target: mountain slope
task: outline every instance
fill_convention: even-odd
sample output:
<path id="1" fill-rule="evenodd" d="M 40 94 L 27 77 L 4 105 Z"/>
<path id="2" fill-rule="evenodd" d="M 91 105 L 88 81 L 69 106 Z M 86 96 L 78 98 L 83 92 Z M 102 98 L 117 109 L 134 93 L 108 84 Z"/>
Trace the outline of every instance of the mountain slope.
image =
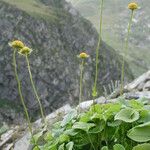
<path id="1" fill-rule="evenodd" d="M 149 55 L 150 57 L 150 35 L 149 37 L 150 29 L 150 21 L 149 23 L 150 18 L 149 13 L 150 15 L 150 3 L 146 0 L 134 0 L 139 4 L 140 8 L 140 9 L 136 11 L 131 30 L 132 30 L 130 37 L 129 52 L 126 58 L 130 65 L 130 67 L 135 76 L 138 76 L 143 73 L 150 68 L 149 66 L 150 62 Z M 103 24 L 103 40 L 105 41 L 121 54 L 124 55 L 124 39 L 126 35 L 127 31 L 127 27 L 129 19 L 129 12 L 130 12 L 127 8 L 128 3 L 132 1 L 130 0 L 106 0 L 108 1 L 104 1 Z M 90 20 L 97 29 L 99 28 L 99 12 L 100 0 L 67 0 L 72 2 L 73 6 L 75 6 L 83 16 Z"/>
<path id="2" fill-rule="evenodd" d="M 12 39 L 19 39 L 23 41 L 34 50 L 30 56 L 31 68 L 33 73 L 33 77 L 44 106 L 47 113 L 67 103 L 73 104 L 78 103 L 79 87 L 79 59 L 76 57 L 81 51 L 86 50 L 90 57 L 87 62 L 85 69 L 85 73 L 84 80 L 85 84 L 84 89 L 84 99 L 91 99 L 91 90 L 94 78 L 95 51 L 98 35 L 95 29 L 93 28 L 91 23 L 80 16 L 78 12 L 63 0 L 42 0 L 36 3 L 43 6 L 30 13 L 26 8 L 29 4 L 32 10 L 38 5 L 30 3 L 32 1 L 23 1 L 21 6 L 18 0 L 14 0 L 13 4 L 8 0 L 5 2 L 0 0 L 0 46 L 0 88 L 0 99 L 1 103 L 7 103 L 7 112 L 5 107 L 0 108 L 0 119 L 9 118 L 9 120 L 17 119 L 17 117 L 8 112 L 11 111 L 11 103 L 19 107 L 18 112 L 21 109 L 20 104 L 18 92 L 13 70 L 12 59 L 12 51 L 8 44 Z M 120 79 L 121 58 L 113 49 L 103 42 L 101 47 L 100 60 L 99 77 L 98 75 L 99 94 L 102 94 L 102 85 L 108 85 L 112 80 L 115 81 Z M 18 63 L 18 68 L 19 76 L 23 86 L 23 93 L 29 110 L 32 117 L 38 116 L 38 106 L 32 91 L 24 57 L 19 56 L 17 57 Z M 133 77 L 127 66 L 126 71 L 129 80 Z M 44 15 L 45 11 L 49 14 Z M 50 18 L 52 14 L 54 17 Z M 51 14 L 47 9 L 51 11 Z M 24 8 L 20 7 L 23 5 Z M 26 5 L 23 3 L 26 2 Z"/>

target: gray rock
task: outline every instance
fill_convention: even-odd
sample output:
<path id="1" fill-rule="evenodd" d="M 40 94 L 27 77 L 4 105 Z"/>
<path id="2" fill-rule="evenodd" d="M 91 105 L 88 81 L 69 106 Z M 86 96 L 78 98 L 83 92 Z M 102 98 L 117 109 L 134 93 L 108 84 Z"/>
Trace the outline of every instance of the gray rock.
<path id="1" fill-rule="evenodd" d="M 143 86 L 144 89 L 144 85 L 149 79 L 150 81 L 150 71 L 149 71 L 145 73 L 138 78 L 134 80 L 134 81 L 129 84 L 125 86 L 125 89 L 129 91 L 134 90 L 138 90 L 138 87 L 140 90 Z M 145 86 L 150 86 L 149 83 Z"/>
<path id="2" fill-rule="evenodd" d="M 150 81 L 146 82 L 143 88 L 143 90 L 150 91 Z"/>
<path id="3" fill-rule="evenodd" d="M 95 67 L 95 51 L 98 38 L 98 34 L 90 22 L 86 20 L 77 13 L 72 6 L 63 0 L 40 0 L 42 4 L 52 11 L 53 17 L 44 16 L 42 12 L 35 15 L 25 11 L 22 11 L 19 6 L 11 5 L 6 2 L 0 1 L 0 49 L 0 91 L 0 99 L 7 100 L 8 102 L 12 102 L 18 106 L 22 107 L 18 93 L 12 62 L 12 54 L 13 50 L 8 46 L 8 42 L 14 39 L 21 39 L 25 44 L 33 49 L 33 51 L 29 58 L 34 81 L 43 105 L 44 105 L 46 114 L 48 114 L 54 110 L 68 103 L 73 104 L 78 104 L 79 86 L 79 74 L 78 76 L 80 62 L 76 56 L 82 51 L 86 50 L 86 51 L 90 56 L 85 67 L 85 71 L 84 82 L 85 80 L 83 95 L 85 99 L 91 99 L 91 94 L 94 77 Z M 102 85 L 108 85 L 113 80 L 115 81 L 120 79 L 121 57 L 110 47 L 102 41 L 100 52 L 100 58 L 98 82 L 98 91 L 102 92 Z M 28 74 L 25 58 L 21 56 L 17 56 L 17 60 L 19 77 L 22 83 L 23 88 L 22 89 L 26 104 L 32 118 L 37 118 L 39 114 L 39 107 L 32 90 Z M 130 80 L 133 76 L 127 65 L 126 74 Z"/>
<path id="4" fill-rule="evenodd" d="M 124 96 L 126 99 L 140 99 L 145 98 L 149 100 L 150 100 L 150 91 L 134 92 L 133 91 L 131 92 L 125 93 Z"/>
<path id="5" fill-rule="evenodd" d="M 31 148 L 30 142 L 30 139 L 31 137 L 29 133 L 26 133 L 22 138 L 15 143 L 14 150 L 31 150 L 32 146 Z"/>
<path id="6" fill-rule="evenodd" d="M 65 105 L 65 106 L 48 115 L 46 118 L 48 125 L 51 126 L 56 122 L 61 119 L 70 111 L 71 111 L 72 107 L 71 109 L 70 105 Z M 15 143 L 14 150 L 31 150 L 32 146 L 30 144 L 31 134 L 30 136 L 29 132 L 26 132 L 23 136 L 22 138 L 18 139 L 19 140 Z M 41 119 L 37 120 L 34 124 L 33 122 L 33 129 L 36 130 L 42 127 L 44 125 L 41 123 Z"/>

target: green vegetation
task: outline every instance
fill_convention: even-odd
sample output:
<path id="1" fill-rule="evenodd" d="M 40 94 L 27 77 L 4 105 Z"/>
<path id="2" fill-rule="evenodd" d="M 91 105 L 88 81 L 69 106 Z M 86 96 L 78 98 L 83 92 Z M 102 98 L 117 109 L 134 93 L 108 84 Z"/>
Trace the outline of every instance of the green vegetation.
<path id="1" fill-rule="evenodd" d="M 19 40 L 14 41 L 9 44 L 14 49 L 13 58 L 13 62 L 15 74 L 18 86 L 18 90 L 20 97 L 24 110 L 28 124 L 29 129 L 31 134 L 31 142 L 33 145 L 33 150 L 126 150 L 143 150 L 150 149 L 150 144 L 148 143 L 150 140 L 150 105 L 148 101 L 142 100 L 133 100 L 127 101 L 121 97 L 116 103 L 96 104 L 95 103 L 86 111 L 78 111 L 78 108 L 72 110 L 66 115 L 62 121 L 58 121 L 50 128 L 45 120 L 43 128 L 42 127 L 37 133 L 33 135 L 33 131 L 32 126 L 26 105 L 23 96 L 22 86 L 18 76 L 17 63 L 16 56 L 17 52 L 22 55 L 26 57 L 27 65 L 32 88 L 39 104 L 43 121 L 45 118 L 39 96 L 38 96 L 36 88 L 33 81 L 28 56 L 32 51 L 31 49 L 27 47 Z M 96 98 L 97 94 L 95 94 L 97 91 L 97 81 L 98 67 L 99 60 L 98 58 L 99 54 L 99 50 L 102 34 L 102 12 L 103 0 L 102 1 L 101 5 L 100 24 L 100 30 L 98 44 L 96 51 L 96 58 L 95 79 L 94 92 L 95 92 L 93 97 Z M 81 66 L 79 105 L 82 100 L 82 93 L 83 87 L 82 87 L 84 60 L 85 58 L 89 57 L 86 53 L 82 53 L 78 56 L 81 58 Z M 20 7 L 28 4 L 24 1 L 20 2 L 15 0 L 13 4 L 16 2 L 16 6 Z M 130 21 L 128 28 L 128 36 L 126 42 L 126 50 L 128 47 L 129 33 L 131 25 Z M 34 10 L 34 3 L 31 1 L 27 1 L 32 7 Z M 41 11 L 39 9 L 35 9 L 35 12 Z M 132 22 L 133 12 L 132 10 L 131 20 Z M 124 66 L 124 58 L 123 60 L 123 68 Z"/>
<path id="2" fill-rule="evenodd" d="M 103 149 L 110 150 L 137 150 L 141 147 L 141 150 L 146 150 L 145 147 L 150 148 L 150 144 L 146 143 L 150 141 L 149 132 L 150 134 L 150 105 L 145 102 L 147 101 L 139 101 L 133 100 L 124 102 L 123 98 L 119 103 L 111 103 L 99 105 L 92 106 L 87 112 L 80 113 L 80 115 L 77 115 L 77 110 L 73 110 L 65 116 L 63 120 L 56 123 L 53 127 L 51 131 L 44 129 L 34 135 L 35 141 L 41 150 L 100 150 L 105 150 Z M 36 150 L 36 147 L 33 149 Z"/>

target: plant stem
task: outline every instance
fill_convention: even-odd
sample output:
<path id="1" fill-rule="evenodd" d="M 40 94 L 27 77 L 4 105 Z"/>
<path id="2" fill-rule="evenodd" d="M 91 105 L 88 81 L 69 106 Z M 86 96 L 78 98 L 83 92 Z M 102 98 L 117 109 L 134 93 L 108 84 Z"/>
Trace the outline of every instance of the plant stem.
<path id="1" fill-rule="evenodd" d="M 83 74 L 84 64 L 84 60 L 83 58 L 81 63 L 80 70 L 80 85 L 79 98 L 79 106 L 82 101 L 82 97 L 83 91 L 82 92 L 83 88 L 82 86 L 83 82 Z M 80 110 L 79 111 L 80 113 Z"/>
<path id="2" fill-rule="evenodd" d="M 97 46 L 96 51 L 96 61 L 95 72 L 95 76 L 94 85 L 92 91 L 93 89 L 92 94 L 92 95 L 94 99 L 97 95 L 97 86 L 98 74 L 98 70 L 99 56 L 99 49 L 101 44 L 102 36 L 101 38 L 102 30 L 102 22 L 103 8 L 103 2 L 105 1 L 101 0 L 100 16 L 100 24 L 99 33 L 99 37 Z"/>
<path id="3" fill-rule="evenodd" d="M 18 76 L 17 69 L 16 58 L 16 54 L 17 50 L 15 49 L 14 48 L 13 58 L 13 62 L 15 74 L 16 79 L 18 87 L 18 90 L 21 102 L 23 106 L 26 117 L 28 124 L 29 130 L 31 134 L 32 138 L 33 136 L 32 127 L 29 116 L 26 105 L 25 106 L 25 102 L 22 94 L 21 83 Z"/>
<path id="4" fill-rule="evenodd" d="M 87 133 L 88 137 L 92 147 L 93 147 L 93 150 L 96 150 L 90 137 L 89 133 Z"/>
<path id="5" fill-rule="evenodd" d="M 122 68 L 121 77 L 121 86 L 120 95 L 124 94 L 123 93 L 124 85 L 124 81 L 125 67 L 125 55 L 127 55 L 128 46 L 129 40 L 129 38 L 131 27 L 132 22 L 133 18 L 134 11 L 132 9 L 132 11 L 129 22 L 128 26 L 127 37 L 125 43 L 125 54 L 123 56 Z"/>
<path id="6" fill-rule="evenodd" d="M 32 87 L 37 100 L 39 104 L 42 118 L 42 119 L 44 122 L 46 126 L 46 121 L 43 110 L 41 102 L 36 89 L 35 84 L 34 84 L 32 75 L 29 61 L 27 54 L 26 56 L 26 60 L 29 74 Z"/>

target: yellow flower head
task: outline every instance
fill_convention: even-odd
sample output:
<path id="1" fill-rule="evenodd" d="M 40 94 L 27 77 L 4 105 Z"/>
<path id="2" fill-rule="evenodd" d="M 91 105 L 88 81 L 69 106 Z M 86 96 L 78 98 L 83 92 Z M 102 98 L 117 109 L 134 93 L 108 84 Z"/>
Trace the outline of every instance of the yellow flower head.
<path id="1" fill-rule="evenodd" d="M 20 49 L 24 47 L 24 46 L 23 42 L 19 41 L 20 40 L 16 40 L 14 41 L 9 43 L 10 46 L 14 48 Z"/>
<path id="2" fill-rule="evenodd" d="M 82 52 L 82 54 L 81 52 L 79 56 L 78 54 L 78 57 L 84 59 L 89 57 L 90 56 L 86 53 Z"/>
<path id="3" fill-rule="evenodd" d="M 133 10 L 138 9 L 138 4 L 133 2 L 134 3 L 129 3 L 128 6 L 129 9 Z"/>
<path id="4" fill-rule="evenodd" d="M 22 55 L 28 55 L 32 52 L 32 48 L 31 50 L 30 48 L 25 46 L 26 47 L 24 47 L 21 49 L 20 50 L 18 53 Z"/>

